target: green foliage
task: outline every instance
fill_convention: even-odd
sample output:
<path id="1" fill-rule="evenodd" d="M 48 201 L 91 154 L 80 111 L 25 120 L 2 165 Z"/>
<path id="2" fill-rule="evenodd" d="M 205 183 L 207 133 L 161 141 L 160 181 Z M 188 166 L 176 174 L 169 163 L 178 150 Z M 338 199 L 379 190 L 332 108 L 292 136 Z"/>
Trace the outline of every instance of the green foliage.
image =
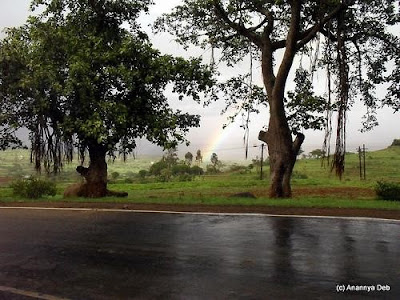
<path id="1" fill-rule="evenodd" d="M 206 166 L 206 174 L 211 175 L 220 173 L 220 170 L 218 169 L 213 165 L 210 165 L 210 164 Z"/>
<path id="2" fill-rule="evenodd" d="M 178 181 L 180 182 L 184 182 L 191 181 L 193 180 L 193 176 L 192 176 L 189 174 L 180 174 L 178 177 Z"/>
<path id="3" fill-rule="evenodd" d="M 160 182 L 166 182 L 170 181 L 172 177 L 172 173 L 170 169 L 166 168 L 161 170 L 159 175 L 157 176 L 159 177 L 157 177 Z"/>
<path id="4" fill-rule="evenodd" d="M 286 104 L 288 112 L 287 119 L 292 130 L 296 131 L 300 131 L 303 129 L 307 129 L 322 130 L 325 124 L 325 117 L 323 113 L 327 108 L 326 99 L 323 98 L 314 94 L 311 78 L 311 74 L 307 71 L 301 68 L 296 71 L 296 76 L 294 80 L 296 86 L 294 92 L 288 92 L 288 100 Z"/>
<path id="5" fill-rule="evenodd" d="M 54 196 L 56 195 L 56 185 L 54 182 L 40 179 L 31 177 L 33 178 L 14 181 L 10 186 L 12 188 L 14 195 L 20 196 L 25 198 L 36 199 L 40 198 L 45 195 Z"/>
<path id="6" fill-rule="evenodd" d="M 309 154 L 311 158 L 320 158 L 325 155 L 324 151 L 320 149 L 316 149 L 311 151 L 310 152 Z"/>
<path id="7" fill-rule="evenodd" d="M 375 189 L 377 196 L 381 199 L 385 200 L 389 200 L 400 201 L 400 183 L 388 182 L 378 181 L 376 186 Z"/>
<path id="8" fill-rule="evenodd" d="M 142 179 L 146 177 L 148 175 L 149 171 L 145 170 L 140 170 L 138 174 L 141 179 L 142 177 Z"/>
<path id="9" fill-rule="evenodd" d="M 188 128 L 199 126 L 199 116 L 186 113 L 171 108 L 164 93 L 167 87 L 172 86 L 173 92 L 181 99 L 193 99 L 200 102 L 200 95 L 214 85 L 210 69 L 201 63 L 200 59 L 185 59 L 162 54 L 152 47 L 146 34 L 137 23 L 137 18 L 143 11 L 147 11 L 151 1 L 122 1 L 35 0 L 33 6 L 45 10 L 40 15 L 29 18 L 24 26 L 7 30 L 5 39 L 0 42 L 0 128 L 6 128 L 6 132 L 0 131 L 0 148 L 11 147 L 19 142 L 11 139 L 14 130 L 23 127 L 29 129 L 36 167 L 45 166 L 48 172 L 53 165 L 53 171 L 59 171 L 64 159 L 71 161 L 74 146 L 78 146 L 82 154 L 93 145 L 100 146 L 111 154 L 118 150 L 125 155 L 134 151 L 136 138 L 143 137 L 154 143 L 167 148 L 184 141 Z"/>
<path id="10" fill-rule="evenodd" d="M 392 146 L 400 146 L 400 139 L 394 139 L 391 145 Z"/>
<path id="11" fill-rule="evenodd" d="M 191 167 L 185 164 L 177 164 L 173 166 L 172 165 L 171 171 L 174 176 L 178 175 L 189 174 L 191 173 Z"/>
<path id="12" fill-rule="evenodd" d="M 133 178 L 129 177 L 127 178 L 125 178 L 124 182 L 128 184 L 130 184 L 134 182 Z"/>
<path id="13" fill-rule="evenodd" d="M 11 128 L 1 128 L 1 127 L 6 121 L 2 119 L 3 117 L 4 116 L 0 115 L 0 150 L 3 151 L 7 149 L 11 149 L 26 148 L 23 144 L 21 140 L 16 136 L 15 132 L 16 131 Z M 2 111 L 1 109 L 0 112 Z"/>
<path id="14" fill-rule="evenodd" d="M 175 147 L 170 147 L 172 148 L 167 149 L 166 153 L 164 154 L 163 159 L 166 163 L 168 167 L 171 167 L 177 164 L 179 159 L 178 156 L 177 152 L 177 148 Z"/>
<path id="15" fill-rule="evenodd" d="M 212 153 L 210 160 L 212 165 L 210 166 L 209 164 L 207 167 L 207 173 L 214 174 L 219 173 L 222 165 L 222 163 L 219 159 L 217 154 L 216 153 Z"/>
<path id="16" fill-rule="evenodd" d="M 168 168 L 168 166 L 167 162 L 163 159 L 151 165 L 151 166 L 149 170 L 149 174 L 156 176 L 160 175 L 162 170 Z"/>
<path id="17" fill-rule="evenodd" d="M 192 168 L 191 166 L 190 172 L 191 174 L 196 175 L 202 175 L 204 174 L 204 170 L 201 167 L 197 166 L 193 166 Z"/>
<path id="18" fill-rule="evenodd" d="M 248 173 L 250 170 L 250 168 L 242 165 L 234 164 L 229 167 L 229 171 L 232 172 L 243 174 Z"/>
<path id="19" fill-rule="evenodd" d="M 185 155 L 185 163 L 190 166 L 191 165 L 193 161 L 193 157 L 194 157 L 192 153 L 191 152 L 187 152 Z"/>
<path id="20" fill-rule="evenodd" d="M 270 114 L 268 132 L 270 139 L 286 141 L 281 143 L 268 143 L 275 156 L 280 156 L 282 144 L 290 151 L 291 133 L 301 132 L 301 128 L 321 129 L 325 127 L 329 133 L 332 129 L 331 120 L 333 111 L 338 110 L 335 156 L 331 163 L 340 177 L 343 173 L 347 112 L 357 100 L 368 108 L 362 123 L 364 129 L 368 130 L 377 125 L 376 110 L 386 105 L 400 112 L 400 54 L 398 28 L 400 21 L 398 13 L 399 6 L 397 0 L 309 1 L 269 1 L 251 0 L 247 1 L 227 0 L 186 0 L 156 21 L 155 26 L 156 31 L 166 31 L 175 36 L 177 42 L 186 47 L 194 45 L 206 48 L 218 49 L 221 54 L 218 58 L 230 67 L 236 67 L 238 63 L 260 57 L 264 88 L 252 88 L 252 70 L 249 76 L 240 75 L 217 87 L 226 97 L 215 96 L 214 100 L 222 99 L 239 114 L 245 110 L 246 120 L 245 131 L 250 120 L 249 113 L 261 111 L 258 108 L 268 104 Z M 327 87 L 326 102 L 321 96 L 315 95 L 312 89 L 312 75 L 305 71 L 302 65 L 304 56 L 310 57 L 310 73 L 314 74 L 319 68 L 327 70 Z M 300 62 L 296 76 L 296 90 L 289 93 L 285 104 L 285 88 L 297 56 Z M 385 94 L 376 92 L 381 85 L 387 86 Z M 281 58 L 281 51 L 286 54 Z"/>

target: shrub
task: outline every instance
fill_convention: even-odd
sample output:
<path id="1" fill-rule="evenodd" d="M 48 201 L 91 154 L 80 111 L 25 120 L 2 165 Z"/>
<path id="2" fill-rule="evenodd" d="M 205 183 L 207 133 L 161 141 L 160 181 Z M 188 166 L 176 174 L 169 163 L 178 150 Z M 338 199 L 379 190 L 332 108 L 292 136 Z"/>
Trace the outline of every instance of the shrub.
<path id="1" fill-rule="evenodd" d="M 178 177 L 178 181 L 181 182 L 191 181 L 193 180 L 193 176 L 188 174 L 180 174 Z"/>
<path id="2" fill-rule="evenodd" d="M 149 172 L 146 170 L 140 170 L 138 174 L 141 179 L 145 178 L 148 174 Z"/>
<path id="3" fill-rule="evenodd" d="M 172 165 L 172 170 L 171 170 L 173 175 L 179 175 L 190 174 L 190 166 L 182 164 Z"/>
<path id="4" fill-rule="evenodd" d="M 149 172 L 152 175 L 157 176 L 161 175 L 161 171 L 168 168 L 168 165 L 166 161 L 162 160 L 158 162 L 157 162 L 152 165 L 151 166 Z"/>
<path id="5" fill-rule="evenodd" d="M 204 174 L 204 170 L 200 167 L 198 166 L 194 166 L 190 168 L 190 174 L 195 175 L 202 175 Z"/>
<path id="6" fill-rule="evenodd" d="M 220 173 L 219 169 L 218 169 L 213 165 L 207 165 L 206 168 L 206 173 L 209 174 L 213 175 L 219 173 Z"/>
<path id="7" fill-rule="evenodd" d="M 400 146 L 400 139 L 394 139 L 391 146 Z"/>
<path id="8" fill-rule="evenodd" d="M 160 171 L 160 175 L 158 177 L 158 181 L 161 182 L 169 182 L 171 179 L 172 175 L 171 171 L 167 168 L 165 169 L 163 169 Z"/>
<path id="9" fill-rule="evenodd" d="M 47 180 L 43 180 L 36 178 L 28 178 L 30 179 L 25 179 L 14 181 L 10 186 L 13 190 L 13 194 L 19 196 L 26 198 L 36 199 L 41 197 L 44 195 L 56 196 L 56 183 Z"/>
<path id="10" fill-rule="evenodd" d="M 128 184 L 131 184 L 135 181 L 130 177 L 127 178 L 123 181 Z"/>
<path id="11" fill-rule="evenodd" d="M 380 199 L 387 200 L 391 200 L 400 201 L 400 183 L 395 183 L 378 181 L 376 186 L 375 189 L 377 195 Z"/>
<path id="12" fill-rule="evenodd" d="M 243 174 L 247 173 L 249 170 L 249 168 L 245 166 L 236 164 L 234 164 L 229 167 L 229 171 L 232 172 Z"/>

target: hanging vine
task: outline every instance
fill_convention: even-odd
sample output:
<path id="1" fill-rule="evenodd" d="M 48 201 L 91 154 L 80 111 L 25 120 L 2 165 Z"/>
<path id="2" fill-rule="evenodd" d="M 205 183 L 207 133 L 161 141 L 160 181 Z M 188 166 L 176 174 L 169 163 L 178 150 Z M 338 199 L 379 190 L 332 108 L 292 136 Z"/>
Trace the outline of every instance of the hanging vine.
<path id="1" fill-rule="evenodd" d="M 30 158 L 36 170 L 40 173 L 42 169 L 42 164 L 47 174 L 48 173 L 52 173 L 56 174 L 60 172 L 65 162 L 71 162 L 73 158 L 73 151 L 74 147 L 72 138 L 68 139 L 63 139 L 59 130 L 56 125 L 50 126 L 45 117 L 41 117 L 35 124 L 35 128 L 31 130 L 30 138 L 31 142 L 31 153 Z"/>
<path id="2" fill-rule="evenodd" d="M 245 156 L 246 160 L 248 158 L 249 144 L 249 138 L 250 134 L 249 129 L 251 106 L 252 96 L 253 76 L 253 58 L 252 54 L 251 43 L 249 43 L 249 59 L 250 63 L 249 76 L 249 81 L 248 85 L 249 87 L 248 104 L 247 111 L 247 115 L 244 126 L 245 132 L 243 139 L 244 140 L 245 148 Z"/>
<path id="3" fill-rule="evenodd" d="M 337 32 L 337 56 L 339 84 L 338 89 L 338 108 L 336 140 L 335 153 L 333 158 L 332 167 L 340 179 L 344 172 L 344 166 L 346 147 L 346 130 L 347 114 L 349 94 L 349 71 L 346 46 L 345 43 L 345 35 L 344 12 L 342 11 L 339 15 L 337 21 L 338 21 Z"/>
<path id="4" fill-rule="evenodd" d="M 327 87 L 327 96 L 325 120 L 325 129 L 324 140 L 322 150 L 323 155 L 322 164 L 324 164 L 326 158 L 328 166 L 330 163 L 330 144 L 332 133 L 332 117 L 333 113 L 332 104 L 332 93 L 333 95 L 332 86 L 332 56 L 333 58 L 332 50 L 332 46 L 331 39 L 327 38 L 326 41 L 327 43 L 325 51 L 324 60 L 326 63 Z M 328 23 L 328 32 L 331 32 L 332 28 L 332 23 L 330 20 Z"/>

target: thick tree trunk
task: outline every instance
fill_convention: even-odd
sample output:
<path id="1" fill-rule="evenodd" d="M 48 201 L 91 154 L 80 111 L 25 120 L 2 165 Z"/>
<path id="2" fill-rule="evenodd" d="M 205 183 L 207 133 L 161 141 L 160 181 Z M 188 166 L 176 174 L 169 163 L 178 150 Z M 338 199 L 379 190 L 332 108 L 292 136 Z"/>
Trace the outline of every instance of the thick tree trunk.
<path id="1" fill-rule="evenodd" d="M 127 193 L 123 192 L 109 191 L 107 188 L 107 171 L 106 154 L 107 150 L 104 146 L 96 144 L 89 145 L 89 155 L 90 161 L 88 169 L 82 166 L 78 166 L 76 170 L 85 178 L 85 182 L 81 184 L 74 185 L 68 188 L 64 193 L 64 197 L 75 197 L 98 198 L 102 197 L 111 196 L 124 197 L 128 195 Z"/>
<path id="2" fill-rule="evenodd" d="M 284 198 L 291 197 L 292 194 L 290 181 L 297 155 L 304 138 L 304 134 L 298 134 L 296 139 L 293 143 L 292 134 L 287 121 L 284 104 L 284 96 L 286 83 L 296 52 L 296 45 L 300 19 L 300 11 L 301 5 L 300 1 L 291 1 L 291 19 L 290 26 L 286 41 L 284 54 L 276 76 L 274 74 L 274 63 L 273 54 L 276 49 L 271 41 L 270 36 L 272 33 L 272 25 L 266 29 L 262 46 L 262 57 L 261 55 L 263 80 L 267 93 L 270 112 L 269 126 L 267 132 L 261 131 L 259 134 L 259 139 L 267 143 L 269 153 L 271 182 L 270 191 L 270 197 L 275 198 Z"/>
<path id="3" fill-rule="evenodd" d="M 107 196 L 107 171 L 106 154 L 106 150 L 104 146 L 98 145 L 90 145 L 89 148 L 89 156 L 90 160 L 89 167 L 82 170 L 81 175 L 85 178 L 85 182 L 83 190 L 83 197 L 94 198 L 98 198 Z"/>
<path id="4" fill-rule="evenodd" d="M 288 128 L 272 128 L 270 127 L 267 132 L 261 130 L 259 134 L 259 139 L 267 143 L 269 153 L 270 167 L 270 192 L 269 196 L 272 198 L 288 198 L 292 196 L 291 183 L 291 178 L 297 155 L 305 136 L 299 132 L 294 142 L 292 142 L 290 131 L 288 135 L 282 133 L 288 130 Z"/>

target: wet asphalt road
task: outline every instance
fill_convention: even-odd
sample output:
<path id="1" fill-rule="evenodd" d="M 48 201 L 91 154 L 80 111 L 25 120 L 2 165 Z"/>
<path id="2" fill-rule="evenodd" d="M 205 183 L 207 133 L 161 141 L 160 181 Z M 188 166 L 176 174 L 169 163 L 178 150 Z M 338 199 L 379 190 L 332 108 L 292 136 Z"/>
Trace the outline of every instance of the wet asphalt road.
<path id="1" fill-rule="evenodd" d="M 183 215 L 122 212 L 34 210 L 0 209 L 0 291 L 0 299 L 33 299 L 22 294 L 5 292 L 3 287 L 10 287 L 20 291 L 40 293 L 68 299 L 342 299 L 400 299 L 400 223 L 364 220 L 323 219 L 253 216 Z M 365 285 L 376 291 L 352 291 L 348 289 L 366 289 Z M 348 290 L 343 293 L 335 290 L 344 288 Z"/>

